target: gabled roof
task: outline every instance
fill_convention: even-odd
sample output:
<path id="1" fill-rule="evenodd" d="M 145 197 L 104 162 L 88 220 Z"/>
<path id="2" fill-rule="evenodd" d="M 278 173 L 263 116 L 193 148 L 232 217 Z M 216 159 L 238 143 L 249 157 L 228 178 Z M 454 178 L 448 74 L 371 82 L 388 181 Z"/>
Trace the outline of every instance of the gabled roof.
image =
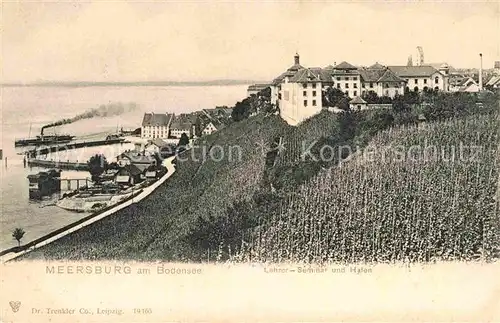
<path id="1" fill-rule="evenodd" d="M 399 77 L 395 74 L 390 69 L 386 69 L 383 75 L 379 78 L 378 82 L 382 82 L 391 83 L 389 82 L 398 83 L 405 82 L 405 80 Z"/>
<path id="2" fill-rule="evenodd" d="M 334 67 L 334 69 L 345 69 L 347 70 L 356 69 L 358 68 L 349 63 L 345 61 L 344 61 Z"/>
<path id="3" fill-rule="evenodd" d="M 140 154 L 136 152 L 131 151 L 129 152 L 125 152 L 119 155 L 118 158 L 126 158 L 130 160 L 132 164 L 151 164 L 154 160 L 155 162 L 155 158 L 149 155 L 146 155 Z"/>
<path id="4" fill-rule="evenodd" d="M 397 76 L 402 77 L 421 77 L 430 76 L 436 73 L 442 74 L 439 71 L 433 67 L 429 65 L 424 65 L 420 66 L 388 66 Z"/>
<path id="5" fill-rule="evenodd" d="M 195 121 L 191 115 L 185 114 L 181 114 L 183 115 L 176 116 L 172 122 L 170 126 L 170 129 L 181 130 L 185 130 L 190 131 Z"/>
<path id="6" fill-rule="evenodd" d="M 489 86 L 493 86 L 499 83 L 500 81 L 500 76 L 493 76 L 487 83 L 486 85 Z"/>
<path id="7" fill-rule="evenodd" d="M 322 76 L 320 71 L 316 70 L 316 73 L 312 70 L 307 68 L 304 68 L 300 70 L 290 79 L 290 82 L 299 83 L 316 82 L 320 82 Z"/>
<path id="8" fill-rule="evenodd" d="M 348 103 L 353 104 L 366 104 L 367 102 L 360 97 L 361 96 L 357 96 Z"/>
<path id="9" fill-rule="evenodd" d="M 376 63 L 372 65 L 369 67 L 367 68 L 372 69 L 385 69 L 385 66 L 382 65 L 377 62 Z"/>
<path id="10" fill-rule="evenodd" d="M 376 82 L 384 75 L 385 71 L 384 69 L 370 69 L 364 68 L 366 69 L 360 69 L 359 72 L 363 81 L 368 82 Z"/>
<path id="11" fill-rule="evenodd" d="M 318 68 L 310 68 L 311 72 L 315 74 L 320 80 L 322 82 L 332 82 L 332 77 L 331 72 L 326 69 Z"/>
<path id="12" fill-rule="evenodd" d="M 123 171 L 124 171 L 129 174 L 133 176 L 136 176 L 142 174 L 143 171 L 137 166 L 133 164 L 128 164 L 123 167 Z M 120 174 L 120 172 L 116 173 L 119 174 Z"/>
<path id="13" fill-rule="evenodd" d="M 142 125 L 143 126 L 161 126 L 168 125 L 173 115 L 172 114 L 164 113 L 145 113 L 143 118 Z"/>
<path id="14" fill-rule="evenodd" d="M 152 140 L 151 143 L 152 144 L 156 146 L 161 148 L 162 147 L 168 146 L 168 144 L 164 141 L 159 138 L 156 138 Z"/>

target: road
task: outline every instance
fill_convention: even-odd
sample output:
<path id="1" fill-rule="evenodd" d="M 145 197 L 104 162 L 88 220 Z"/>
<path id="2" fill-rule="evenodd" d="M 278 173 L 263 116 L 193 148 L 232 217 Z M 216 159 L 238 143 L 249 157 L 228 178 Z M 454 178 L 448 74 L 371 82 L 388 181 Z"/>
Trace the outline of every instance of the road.
<path id="1" fill-rule="evenodd" d="M 157 181 L 151 185 L 143 189 L 141 193 L 132 199 L 116 206 L 117 207 L 111 209 L 88 220 L 65 231 L 38 243 L 27 250 L 24 250 L 17 253 L 13 252 L 3 255 L 0 259 L 0 264 L 16 258 L 24 254 L 39 248 L 59 239 L 69 234 L 89 225 L 102 219 L 118 211 L 142 200 L 154 191 L 158 187 L 164 183 L 175 171 L 175 166 L 173 163 L 175 156 L 172 157 L 168 158 L 163 161 L 163 165 L 167 168 L 167 173 Z"/>

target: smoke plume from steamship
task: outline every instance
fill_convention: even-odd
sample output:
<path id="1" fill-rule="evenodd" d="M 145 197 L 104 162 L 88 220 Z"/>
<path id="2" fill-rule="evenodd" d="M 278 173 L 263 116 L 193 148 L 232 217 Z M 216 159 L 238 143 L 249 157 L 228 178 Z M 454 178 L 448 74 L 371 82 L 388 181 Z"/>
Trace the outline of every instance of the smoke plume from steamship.
<path id="1" fill-rule="evenodd" d="M 127 103 L 115 102 L 117 103 L 110 103 L 105 105 L 101 105 L 97 108 L 94 108 L 76 116 L 72 118 L 64 119 L 45 125 L 41 129 L 41 135 L 43 136 L 44 129 L 63 125 L 68 124 L 84 119 L 88 119 L 98 117 L 108 117 L 121 115 L 121 114 L 134 111 L 139 107 L 135 102 Z"/>

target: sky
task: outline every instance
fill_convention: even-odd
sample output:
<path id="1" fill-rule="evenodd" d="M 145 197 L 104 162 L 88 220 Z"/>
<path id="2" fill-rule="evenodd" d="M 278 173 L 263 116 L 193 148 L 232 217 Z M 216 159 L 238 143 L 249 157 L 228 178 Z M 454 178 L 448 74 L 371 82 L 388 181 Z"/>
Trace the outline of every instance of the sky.
<path id="1" fill-rule="evenodd" d="M 322 67 L 343 61 L 356 65 L 370 65 L 376 62 L 388 65 L 405 65 L 409 55 L 416 56 L 416 47 L 422 45 L 426 63 L 445 62 L 455 67 L 479 67 L 479 53 L 483 53 L 483 66 L 491 69 L 495 60 L 500 60 L 500 1 L 469 2 L 425 1 L 359 1 L 351 2 L 329 1 L 226 1 L 208 2 L 124 1 L 30 2 L 1 0 L 1 50 L 2 82 L 71 81 L 197 81 L 223 79 L 271 80 L 292 65 L 295 52 L 299 52 L 302 65 L 308 67 Z"/>

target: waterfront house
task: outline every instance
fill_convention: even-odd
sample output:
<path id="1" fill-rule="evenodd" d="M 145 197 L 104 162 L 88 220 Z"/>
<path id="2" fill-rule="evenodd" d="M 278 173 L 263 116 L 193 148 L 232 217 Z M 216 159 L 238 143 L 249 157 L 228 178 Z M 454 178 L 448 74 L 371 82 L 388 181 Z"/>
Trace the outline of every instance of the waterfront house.
<path id="1" fill-rule="evenodd" d="M 174 117 L 174 114 L 162 113 L 145 113 L 143 118 L 141 130 L 141 137 L 154 139 L 155 138 L 168 138 L 170 131 L 170 126 Z"/>
<path id="2" fill-rule="evenodd" d="M 117 163 L 120 167 L 124 167 L 124 166 L 133 164 L 137 166 L 144 167 L 148 167 L 152 165 L 157 165 L 157 159 L 153 155 L 134 151 L 127 151 L 117 156 Z"/>
<path id="3" fill-rule="evenodd" d="M 133 164 L 129 164 L 122 167 L 118 170 L 118 171 L 115 176 L 115 181 L 117 184 L 126 185 L 134 185 L 143 181 L 145 177 L 144 175 L 144 171 L 140 169 L 140 168 Z"/>

